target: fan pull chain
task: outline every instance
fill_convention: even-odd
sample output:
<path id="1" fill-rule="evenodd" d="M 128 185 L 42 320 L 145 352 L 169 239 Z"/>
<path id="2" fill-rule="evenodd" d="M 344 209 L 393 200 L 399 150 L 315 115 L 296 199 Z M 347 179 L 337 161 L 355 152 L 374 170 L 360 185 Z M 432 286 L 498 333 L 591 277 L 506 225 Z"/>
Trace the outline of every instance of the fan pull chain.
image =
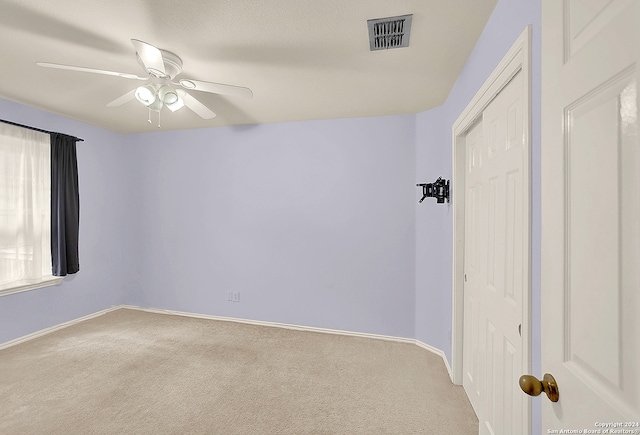
<path id="1" fill-rule="evenodd" d="M 160 121 L 160 116 L 161 110 L 158 110 L 158 126 L 156 127 L 161 128 Z"/>
<path id="2" fill-rule="evenodd" d="M 149 109 L 148 112 L 148 123 L 150 124 L 152 123 L 151 118 L 151 109 Z"/>

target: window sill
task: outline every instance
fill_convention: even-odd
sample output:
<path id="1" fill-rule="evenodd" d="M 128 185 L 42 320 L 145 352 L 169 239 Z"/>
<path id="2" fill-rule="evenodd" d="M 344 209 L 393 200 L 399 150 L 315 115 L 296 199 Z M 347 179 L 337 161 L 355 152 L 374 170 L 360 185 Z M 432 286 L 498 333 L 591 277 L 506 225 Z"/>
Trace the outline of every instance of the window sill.
<path id="1" fill-rule="evenodd" d="M 3 296 L 32 290 L 46 287 L 60 284 L 64 279 L 64 277 L 53 277 L 53 276 L 43 280 L 42 282 L 30 284 L 17 285 L 12 287 L 6 288 L 0 288 L 0 297 Z"/>

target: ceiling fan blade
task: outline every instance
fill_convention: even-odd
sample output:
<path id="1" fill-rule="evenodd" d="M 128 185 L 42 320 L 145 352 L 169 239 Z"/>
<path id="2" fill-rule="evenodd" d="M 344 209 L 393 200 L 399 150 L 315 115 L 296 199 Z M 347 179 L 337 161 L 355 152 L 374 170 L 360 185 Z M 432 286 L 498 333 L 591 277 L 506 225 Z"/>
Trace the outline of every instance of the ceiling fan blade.
<path id="1" fill-rule="evenodd" d="M 216 114 L 203 104 L 185 91 L 179 90 L 179 94 L 183 101 L 186 107 L 187 107 L 204 119 L 210 119 L 215 118 Z"/>
<path id="2" fill-rule="evenodd" d="M 108 107 L 117 107 L 123 105 L 128 102 L 134 99 L 135 95 L 135 90 L 130 90 L 130 91 L 110 102 L 105 106 Z"/>
<path id="3" fill-rule="evenodd" d="M 105 70 L 74 66 L 44 62 L 36 62 L 36 65 L 43 67 L 75 71 L 106 75 L 122 77 L 127 79 L 146 80 L 147 78 L 140 77 L 133 74 L 123 73 Z"/>
<path id="4" fill-rule="evenodd" d="M 156 77 L 163 78 L 168 77 L 165 70 L 164 61 L 160 49 L 148 43 L 135 39 L 130 39 L 137 53 L 148 72 Z"/>
<path id="5" fill-rule="evenodd" d="M 238 96 L 250 99 L 253 97 L 253 92 L 248 88 L 239 86 L 202 81 L 187 79 L 181 79 L 178 84 L 186 89 L 233 96 Z"/>

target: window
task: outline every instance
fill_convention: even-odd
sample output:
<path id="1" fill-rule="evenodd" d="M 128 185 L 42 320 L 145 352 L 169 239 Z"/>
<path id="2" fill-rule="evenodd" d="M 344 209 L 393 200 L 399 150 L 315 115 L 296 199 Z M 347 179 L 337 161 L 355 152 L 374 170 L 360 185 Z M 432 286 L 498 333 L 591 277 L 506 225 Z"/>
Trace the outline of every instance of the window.
<path id="1" fill-rule="evenodd" d="M 51 182 L 50 135 L 16 126 L 0 123 L 0 295 L 17 292 L 60 282 L 61 278 L 52 276 L 50 220 Z"/>

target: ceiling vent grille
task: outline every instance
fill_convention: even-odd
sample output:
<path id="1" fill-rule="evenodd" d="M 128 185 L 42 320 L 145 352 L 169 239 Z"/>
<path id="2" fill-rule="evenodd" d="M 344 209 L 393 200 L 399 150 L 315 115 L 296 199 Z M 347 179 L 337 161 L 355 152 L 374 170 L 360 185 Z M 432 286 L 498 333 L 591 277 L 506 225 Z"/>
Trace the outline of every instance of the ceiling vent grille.
<path id="1" fill-rule="evenodd" d="M 369 33 L 370 51 L 384 50 L 405 47 L 409 46 L 410 33 L 412 20 L 412 14 L 400 16 L 376 19 L 371 19 L 367 21 Z"/>

